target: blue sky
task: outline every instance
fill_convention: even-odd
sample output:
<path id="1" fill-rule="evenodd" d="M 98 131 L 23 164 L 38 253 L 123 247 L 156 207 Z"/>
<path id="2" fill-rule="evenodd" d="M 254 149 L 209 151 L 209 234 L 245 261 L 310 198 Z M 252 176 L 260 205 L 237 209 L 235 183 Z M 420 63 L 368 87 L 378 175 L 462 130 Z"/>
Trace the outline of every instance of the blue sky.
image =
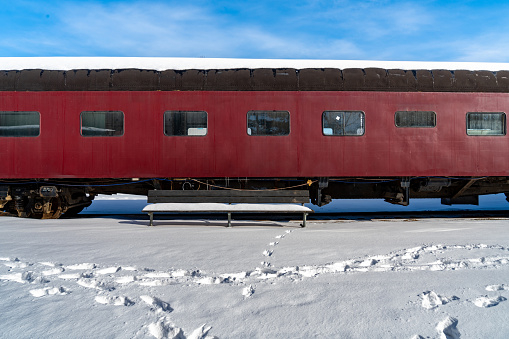
<path id="1" fill-rule="evenodd" d="M 509 1 L 425 1 L 373 0 L 360 1 L 342 0 L 277 1 L 253 0 L 221 1 L 146 1 L 0 0 L 0 56 L 133 56 L 315 59 L 445 61 L 509 62 Z"/>

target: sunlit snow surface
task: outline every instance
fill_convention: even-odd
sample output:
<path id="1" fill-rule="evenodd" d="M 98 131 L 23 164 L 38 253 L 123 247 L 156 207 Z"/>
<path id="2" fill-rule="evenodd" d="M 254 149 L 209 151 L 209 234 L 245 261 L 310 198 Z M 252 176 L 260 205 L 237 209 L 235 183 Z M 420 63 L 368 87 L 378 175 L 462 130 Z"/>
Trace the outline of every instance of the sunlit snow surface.
<path id="1" fill-rule="evenodd" d="M 299 227 L 300 221 L 236 220 L 233 228 L 225 228 L 225 220 L 156 218 L 156 227 L 148 227 L 146 215 L 123 216 L 119 214 L 55 220 L 31 220 L 0 216 L 0 338 L 401 338 L 507 338 L 509 334 L 509 231 L 509 216 L 494 218 L 426 218 L 351 220 L 309 220 L 306 228 Z M 147 203 L 129 196 L 105 197 L 100 198 L 85 212 L 90 214 L 117 213 L 138 213 Z M 356 208 L 366 211 L 398 207 L 375 201 L 342 201 L 335 211 L 351 211 Z M 482 198 L 480 208 L 507 209 L 504 195 Z M 409 208 L 430 209 L 414 200 Z"/>

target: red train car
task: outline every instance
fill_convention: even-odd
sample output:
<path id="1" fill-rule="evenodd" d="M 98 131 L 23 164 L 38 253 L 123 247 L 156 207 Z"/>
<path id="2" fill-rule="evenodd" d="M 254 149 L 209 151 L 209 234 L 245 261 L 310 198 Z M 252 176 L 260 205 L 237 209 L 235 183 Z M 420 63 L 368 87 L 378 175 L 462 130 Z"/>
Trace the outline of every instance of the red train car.
<path id="1" fill-rule="evenodd" d="M 509 193 L 509 138 L 506 134 L 506 112 L 509 108 L 509 72 L 503 70 L 505 65 L 423 64 L 363 62 L 363 68 L 351 62 L 317 61 L 281 61 L 182 59 L 79 59 L 73 58 L 0 59 L 0 115 L 0 209 L 21 216 L 51 218 L 77 213 L 90 204 L 95 195 L 121 193 L 146 194 L 151 189 L 213 189 L 226 188 L 247 189 L 296 188 L 309 190 L 312 202 L 320 206 L 336 198 L 382 198 L 391 203 L 407 205 L 410 198 L 442 198 L 444 203 L 475 203 L 480 194 Z"/>

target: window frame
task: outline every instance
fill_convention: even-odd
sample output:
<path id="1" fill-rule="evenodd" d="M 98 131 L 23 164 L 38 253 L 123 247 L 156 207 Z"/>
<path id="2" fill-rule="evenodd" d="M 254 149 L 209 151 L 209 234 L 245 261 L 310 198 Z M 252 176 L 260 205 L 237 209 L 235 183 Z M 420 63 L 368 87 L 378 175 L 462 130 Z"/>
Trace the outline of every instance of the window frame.
<path id="1" fill-rule="evenodd" d="M 478 137 L 476 136 L 485 137 L 502 137 L 507 135 L 507 122 L 506 113 L 504 112 L 467 112 L 465 118 L 466 135 L 469 136 Z M 472 114 L 496 114 L 502 116 L 503 118 L 502 134 L 469 134 L 469 129 L 468 127 L 469 123 L 469 116 Z M 470 129 L 471 130 L 483 130 L 481 129 Z"/>
<path id="2" fill-rule="evenodd" d="M 108 137 L 106 138 L 113 137 L 120 137 L 124 136 L 125 132 L 125 115 L 123 111 L 118 110 L 112 111 L 107 111 L 101 110 L 99 111 L 84 111 L 80 112 L 80 135 L 87 138 L 90 137 Z M 83 115 L 87 113 L 121 113 L 122 117 L 122 129 L 121 134 L 115 135 L 84 135 L 83 132 Z"/>
<path id="3" fill-rule="evenodd" d="M 0 138 L 10 138 L 8 137 L 17 138 L 36 138 L 40 136 L 41 134 L 41 115 L 39 111 L 0 111 L 0 116 L 2 113 L 11 114 L 26 114 L 26 115 L 35 113 L 36 115 L 37 113 L 38 121 L 38 131 L 37 135 L 1 135 L 0 133 Z M 0 128 L 3 127 L 7 127 L 26 126 L 30 126 L 28 125 L 15 125 L 11 126 L 0 126 Z"/>
<path id="4" fill-rule="evenodd" d="M 437 124 L 437 115 L 435 111 L 420 111 L 415 110 L 411 111 L 396 111 L 394 117 L 394 123 L 397 128 L 436 128 Z M 416 112 L 429 113 L 433 113 L 434 126 L 401 126 L 397 124 L 397 117 L 398 113 L 418 113 Z"/>
<path id="5" fill-rule="evenodd" d="M 360 110 L 327 110 L 322 112 L 322 122 L 321 127 L 322 131 L 322 135 L 328 137 L 361 137 L 365 135 L 366 131 L 366 115 L 364 111 Z M 344 114 L 347 113 L 360 113 L 362 118 L 363 124 L 361 124 L 362 130 L 362 134 L 346 134 L 344 133 L 345 129 L 344 122 L 343 125 L 343 134 L 327 134 L 325 133 L 324 118 L 326 113 L 343 113 L 343 121 L 345 120 L 344 118 Z"/>
<path id="6" fill-rule="evenodd" d="M 246 134 L 251 137 L 282 137 L 289 136 L 291 133 L 291 115 L 290 111 L 286 110 L 249 110 L 246 114 Z M 286 113 L 288 117 L 288 132 L 285 134 L 251 134 L 250 132 L 249 121 L 249 114 L 254 114 L 267 113 Z"/>
<path id="7" fill-rule="evenodd" d="M 208 112 L 203 110 L 199 111 L 195 110 L 191 111 L 183 110 L 165 110 L 163 114 L 163 134 L 168 137 L 205 137 L 208 135 L 209 131 L 208 116 Z M 206 119 L 206 133 L 202 135 L 196 134 L 197 135 L 187 134 L 174 134 L 170 135 L 166 133 L 166 119 L 167 113 L 205 113 Z"/>

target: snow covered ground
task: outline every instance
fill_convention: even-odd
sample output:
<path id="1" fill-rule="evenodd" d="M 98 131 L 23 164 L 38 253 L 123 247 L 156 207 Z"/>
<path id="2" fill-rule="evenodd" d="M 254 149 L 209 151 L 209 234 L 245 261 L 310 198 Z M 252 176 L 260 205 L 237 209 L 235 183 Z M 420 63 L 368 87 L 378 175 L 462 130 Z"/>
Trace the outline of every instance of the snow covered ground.
<path id="1" fill-rule="evenodd" d="M 460 338 L 509 338 L 509 232 L 509 218 L 446 218 L 355 220 L 309 220 L 306 228 L 299 228 L 299 221 L 235 220 L 233 229 L 224 228 L 225 220 L 156 219 L 156 227 L 147 227 L 147 217 L 141 214 L 132 218 L 119 215 L 56 220 L 29 220 L 0 216 L 0 338 L 348 338 Z M 84 213 L 101 213 L 114 210 L 138 214 L 146 201 L 120 196 L 122 203 L 102 197 Z M 494 196 L 495 201 L 481 208 L 495 207 L 500 197 Z M 341 204 L 351 210 L 355 205 Z"/>

